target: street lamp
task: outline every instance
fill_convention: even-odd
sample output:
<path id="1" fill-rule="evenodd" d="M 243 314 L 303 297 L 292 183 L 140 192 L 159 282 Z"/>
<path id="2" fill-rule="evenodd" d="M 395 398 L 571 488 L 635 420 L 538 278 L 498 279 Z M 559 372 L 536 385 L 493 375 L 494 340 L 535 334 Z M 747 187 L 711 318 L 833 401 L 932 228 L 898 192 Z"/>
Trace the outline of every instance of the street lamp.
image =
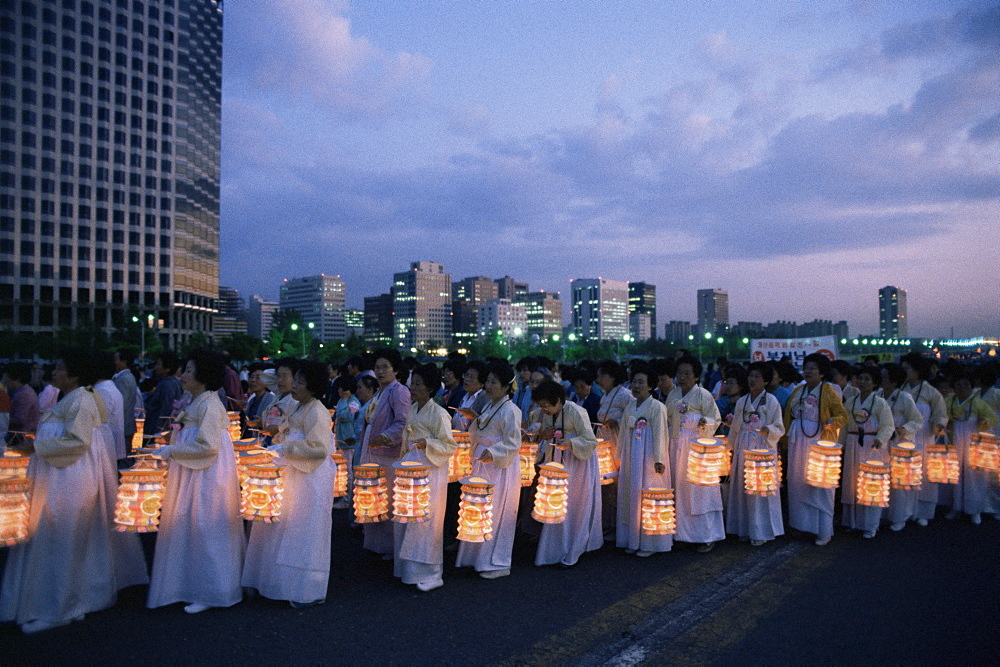
<path id="1" fill-rule="evenodd" d="M 144 360 L 145 358 L 145 327 L 141 324 L 142 320 L 139 316 L 132 316 L 133 323 L 140 323 L 141 341 L 141 351 L 140 358 Z M 154 316 L 152 313 L 146 316 L 149 328 L 153 328 Z"/>
<path id="2" fill-rule="evenodd" d="M 299 331 L 301 328 L 301 344 L 303 357 L 307 356 L 305 337 L 305 327 L 300 327 L 298 323 L 292 323 L 289 328 L 293 331 Z M 306 326 L 311 330 L 315 328 L 315 324 L 313 322 L 309 322 Z"/>

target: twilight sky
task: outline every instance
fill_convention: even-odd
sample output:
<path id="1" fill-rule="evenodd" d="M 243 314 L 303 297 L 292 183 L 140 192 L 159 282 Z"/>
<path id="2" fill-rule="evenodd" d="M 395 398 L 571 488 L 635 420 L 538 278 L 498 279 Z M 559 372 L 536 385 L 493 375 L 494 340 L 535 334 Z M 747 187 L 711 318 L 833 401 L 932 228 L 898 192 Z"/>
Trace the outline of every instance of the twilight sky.
<path id="1" fill-rule="evenodd" d="M 910 336 L 1000 334 L 1000 2 L 897 2 L 628 0 L 241 0 L 225 4 L 222 181 L 222 283 L 276 300 L 281 279 L 326 273 L 345 278 L 350 308 L 389 288 L 393 274 L 416 260 L 441 261 L 452 277 L 509 275 L 569 299 L 569 281 L 579 276 L 648 281 L 658 286 L 658 321 L 696 319 L 695 289 L 713 286 L 730 291 L 730 321 L 848 319 L 853 335 L 878 331 L 877 289 L 890 283 L 908 290 Z"/>

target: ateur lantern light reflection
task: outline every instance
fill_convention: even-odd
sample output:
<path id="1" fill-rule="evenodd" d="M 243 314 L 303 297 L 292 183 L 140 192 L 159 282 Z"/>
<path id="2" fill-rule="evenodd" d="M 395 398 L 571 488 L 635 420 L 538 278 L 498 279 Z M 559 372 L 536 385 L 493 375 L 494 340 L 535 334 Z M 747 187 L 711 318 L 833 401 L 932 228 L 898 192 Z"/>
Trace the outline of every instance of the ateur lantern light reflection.
<path id="1" fill-rule="evenodd" d="M 165 484 L 166 470 L 157 468 L 133 468 L 120 471 L 121 478 L 119 486 L 114 517 L 115 529 L 119 532 L 156 532 L 158 528 Z"/>
<path id="2" fill-rule="evenodd" d="M 642 489 L 641 494 L 641 530 L 644 535 L 668 535 L 676 533 L 674 493 L 673 489 L 659 488 Z"/>
<path id="3" fill-rule="evenodd" d="M 707 486 L 719 485 L 721 476 L 726 474 L 725 466 L 727 460 L 726 445 L 717 438 L 698 438 L 698 439 L 691 443 L 687 466 L 687 473 L 688 481 L 693 484 Z"/>
<path id="4" fill-rule="evenodd" d="M 27 478 L 10 478 L 0 480 L 0 546 L 13 546 L 27 540 L 29 535 L 30 496 L 32 480 Z"/>
<path id="5" fill-rule="evenodd" d="M 354 506 L 356 523 L 379 523 L 389 519 L 389 505 L 387 481 L 384 467 L 373 463 L 365 463 L 354 467 Z"/>
<path id="6" fill-rule="evenodd" d="M 806 481 L 808 485 L 820 488 L 838 488 L 840 479 L 842 462 L 842 450 L 839 443 L 821 440 L 811 445 L 807 464 Z"/>
<path id="7" fill-rule="evenodd" d="M 555 462 L 540 465 L 532 517 L 539 522 L 549 524 L 563 522 L 566 518 L 568 498 L 569 473 L 563 464 Z"/>
<path id="8" fill-rule="evenodd" d="M 492 497 L 493 483 L 483 477 L 466 477 L 461 480 L 461 494 L 459 508 L 457 540 L 472 543 L 481 543 L 492 539 Z"/>
<path id="9" fill-rule="evenodd" d="M 393 464 L 395 476 L 392 498 L 393 509 L 392 520 L 397 523 L 418 523 L 426 521 L 429 516 L 430 486 L 429 481 L 430 466 L 413 461 L 402 461 Z"/>

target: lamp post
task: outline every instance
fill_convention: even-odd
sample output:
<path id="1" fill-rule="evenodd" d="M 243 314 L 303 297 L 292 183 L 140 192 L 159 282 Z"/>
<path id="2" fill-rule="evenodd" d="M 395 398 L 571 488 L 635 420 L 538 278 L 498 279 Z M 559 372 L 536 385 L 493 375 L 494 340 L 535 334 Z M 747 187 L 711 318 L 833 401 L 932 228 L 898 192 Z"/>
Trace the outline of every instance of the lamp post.
<path id="1" fill-rule="evenodd" d="M 136 316 L 132 316 L 133 323 L 140 323 L 141 343 L 141 349 L 140 358 L 145 359 L 145 325 L 152 329 L 154 320 L 154 315 L 151 313 L 144 318 L 148 324 L 143 325 L 143 318 Z"/>
<path id="2" fill-rule="evenodd" d="M 304 327 L 300 327 L 298 323 L 292 323 L 289 328 L 293 331 L 297 331 L 301 330 L 301 345 L 303 357 L 307 356 L 306 344 L 305 337 L 306 336 L 305 327 L 311 330 L 315 328 L 315 324 L 309 321 Z"/>

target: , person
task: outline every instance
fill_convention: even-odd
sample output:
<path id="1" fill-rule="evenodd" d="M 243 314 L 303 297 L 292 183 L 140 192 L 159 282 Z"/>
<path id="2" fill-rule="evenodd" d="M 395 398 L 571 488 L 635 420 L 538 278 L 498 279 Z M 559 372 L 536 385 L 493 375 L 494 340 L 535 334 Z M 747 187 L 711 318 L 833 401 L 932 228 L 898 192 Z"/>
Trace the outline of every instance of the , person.
<path id="1" fill-rule="evenodd" d="M 821 440 L 835 441 L 839 430 L 848 420 L 842 403 L 833 388 L 822 381 L 829 369 L 830 360 L 822 354 L 812 353 L 803 359 L 803 383 L 794 389 L 786 405 L 784 416 L 785 431 L 788 437 L 787 450 L 788 524 L 791 528 L 816 535 L 815 545 L 822 546 L 828 544 L 833 535 L 833 516 L 835 507 L 835 489 L 808 485 L 806 476 L 811 446 Z"/>
<path id="2" fill-rule="evenodd" d="M 666 404 L 670 429 L 670 463 L 673 479 L 677 528 L 674 540 L 701 544 L 697 551 L 704 553 L 711 551 L 716 542 L 725 538 L 722 497 L 720 485 L 693 485 L 688 478 L 688 463 L 692 441 L 713 434 L 722 419 L 711 393 L 696 384 L 702 370 L 699 360 L 686 356 L 677 362 L 676 386 L 670 393 Z"/>
<path id="3" fill-rule="evenodd" d="M 759 546 L 784 534 L 780 495 L 761 496 L 747 494 L 745 488 L 745 456 L 747 451 L 753 449 L 774 450 L 776 465 L 778 442 L 784 433 L 783 415 L 778 400 L 766 391 L 766 387 L 773 379 L 774 369 L 765 362 L 754 362 L 748 367 L 747 380 L 749 392 L 741 397 L 735 404 L 729 432 L 729 441 L 733 450 L 733 465 L 725 510 L 726 532 L 751 541 L 751 546 Z"/>
<path id="4" fill-rule="evenodd" d="M 296 373 L 291 390 L 298 404 L 295 410 L 288 418 L 288 426 L 280 435 L 279 442 L 267 448 L 276 455 L 275 464 L 283 466 L 281 474 L 284 487 L 280 520 L 274 523 L 253 522 L 243 568 L 242 586 L 255 589 L 264 597 L 288 601 L 294 609 L 325 603 L 330 572 L 333 490 L 336 467 L 331 459 L 331 421 L 329 411 L 321 400 L 327 386 L 328 372 L 324 363 L 303 360 Z"/>
<path id="5" fill-rule="evenodd" d="M 731 364 L 725 368 L 720 397 L 715 401 L 723 422 L 719 427 L 717 434 L 721 436 L 728 436 L 730 432 L 730 425 L 733 420 L 736 403 L 741 397 L 747 393 L 746 374 L 742 366 Z"/>
<path id="6" fill-rule="evenodd" d="M 0 592 L 0 621 L 16 621 L 24 633 L 35 633 L 83 619 L 85 614 L 110 607 L 115 601 L 118 587 L 110 541 L 111 527 L 105 486 L 102 482 L 107 460 L 106 444 L 94 445 L 94 435 L 106 419 L 103 402 L 91 386 L 95 379 L 94 362 L 89 354 L 81 350 L 67 350 L 56 363 L 51 380 L 64 397 L 42 417 L 35 440 L 25 440 L 26 451 L 34 451 L 30 465 L 31 489 L 30 540 L 10 548 Z"/>
<path id="7" fill-rule="evenodd" d="M 923 425 L 924 419 L 910 395 L 901 389 L 906 380 L 906 373 L 899 364 L 886 363 L 880 369 L 882 391 L 892 413 L 895 429 L 890 444 L 912 442 L 915 435 Z M 902 530 L 906 522 L 916 518 L 916 511 L 919 489 L 890 488 L 889 506 L 885 514 L 890 524 L 890 530 L 897 531 Z"/>
<path id="8" fill-rule="evenodd" d="M 617 453 L 621 462 L 617 490 L 616 546 L 640 557 L 647 557 L 657 552 L 666 552 L 672 549 L 673 535 L 644 535 L 641 525 L 641 491 L 648 488 L 671 488 L 671 478 L 669 448 L 669 428 L 666 405 L 651 397 L 651 379 L 656 377 L 656 371 L 647 365 L 640 365 L 634 370 L 630 388 L 631 398 L 624 409 L 617 440 Z"/>
<path id="9" fill-rule="evenodd" d="M 981 524 L 981 514 L 989 509 L 989 489 L 991 480 L 997 473 L 970 467 L 969 449 L 973 435 L 978 432 L 987 432 L 996 426 L 998 421 L 995 411 L 981 398 L 973 394 L 972 378 L 966 371 L 962 370 L 951 374 L 951 380 L 955 393 L 945 401 L 951 429 L 951 437 L 961 468 L 959 482 L 953 486 L 953 497 L 951 509 L 946 518 L 953 519 L 960 513 L 965 513 L 975 525 Z"/>
<path id="10" fill-rule="evenodd" d="M 169 417 L 174 402 L 180 398 L 183 392 L 179 380 L 175 375 L 180 362 L 174 353 L 168 350 L 158 355 L 152 371 L 156 379 L 156 387 L 145 401 L 145 420 L 143 430 L 145 436 L 149 437 L 163 432 L 166 428 L 164 417 Z"/>
<path id="11" fill-rule="evenodd" d="M 846 427 L 841 430 L 840 441 L 843 446 L 843 457 L 841 483 L 842 523 L 849 529 L 863 531 L 863 537 L 870 539 L 876 535 L 883 512 L 883 508 L 859 504 L 857 497 L 858 478 L 862 463 L 869 461 L 888 463 L 889 455 L 886 447 L 895 430 L 895 425 L 891 411 L 886 401 L 875 392 L 879 371 L 869 366 L 856 369 L 853 380 L 857 393 L 849 393 L 844 407 L 848 417 Z"/>
<path id="12" fill-rule="evenodd" d="M 482 543 L 461 542 L 456 559 L 456 567 L 471 566 L 484 578 L 491 579 L 509 575 L 521 485 L 519 454 L 521 442 L 521 411 L 514 405 L 509 392 L 514 373 L 509 364 L 498 362 L 489 366 L 484 390 L 489 402 L 482 413 L 473 420 L 469 430 L 473 451 L 472 476 L 488 479 L 493 485 L 492 505 L 493 539 Z"/>
<path id="13" fill-rule="evenodd" d="M 931 371 L 929 361 L 918 353 L 910 353 L 901 358 L 900 363 L 906 375 L 906 384 L 902 387 L 912 398 L 924 421 L 923 426 L 913 435 L 913 440 L 925 453 L 927 445 L 934 444 L 937 437 L 945 435 L 948 418 L 944 399 L 940 392 L 929 383 Z M 928 463 L 929 457 L 925 455 L 923 459 L 923 481 L 917 498 L 916 519 L 918 525 L 925 526 L 934 517 L 939 497 L 939 484 L 928 481 Z"/>
<path id="14" fill-rule="evenodd" d="M 280 430 L 287 427 L 287 418 L 299 406 L 291 391 L 295 375 L 299 367 L 299 360 L 286 357 L 276 361 L 275 367 L 276 399 L 267 411 L 262 413 L 262 430 L 268 433 L 269 437 L 265 442 L 269 445 L 273 437 L 278 434 Z"/>
<path id="15" fill-rule="evenodd" d="M 163 500 L 147 603 L 150 609 L 177 602 L 186 602 L 185 612 L 195 614 L 213 607 L 228 607 L 240 602 L 242 595 L 240 581 L 245 548 L 244 532 L 239 512 L 239 491 L 234 452 L 228 432 L 229 422 L 227 412 L 216 392 L 223 384 L 225 363 L 221 354 L 197 349 L 188 357 L 181 380 L 182 388 L 191 394 L 192 401 L 177 419 L 181 428 L 173 434 L 170 444 L 156 449 L 153 455 L 169 462 L 166 487 Z"/>
<path id="16" fill-rule="evenodd" d="M 138 392 L 137 384 L 131 366 L 136 354 L 133 350 L 126 348 L 120 348 L 113 353 L 113 358 L 115 373 L 112 380 L 119 390 L 123 398 L 124 432 L 124 438 L 127 454 L 132 452 L 132 439 L 137 429 L 135 414 Z"/>
<path id="17" fill-rule="evenodd" d="M 487 372 L 487 365 L 483 362 L 476 359 L 468 363 L 463 378 L 463 388 L 465 393 L 459 406 L 460 409 L 471 410 L 474 415 L 480 414 L 488 404 L 488 399 L 483 392 L 483 388 Z M 468 431 L 471 419 L 456 410 L 452 418 L 452 429 L 460 431 Z"/>
<path id="18" fill-rule="evenodd" d="M 105 353 L 95 354 L 95 371 L 97 379 L 93 388 L 100 394 L 104 403 L 108 430 L 110 453 L 114 460 L 123 460 L 128 455 L 124 435 L 124 400 L 117 387 L 111 379 L 115 373 L 112 355 Z"/>
<path id="19" fill-rule="evenodd" d="M 596 382 L 603 392 L 598 408 L 597 435 L 599 440 L 607 440 L 618 444 L 621 423 L 626 408 L 633 397 L 624 384 L 627 378 L 624 367 L 612 360 L 605 360 L 598 364 L 595 376 Z M 612 483 L 602 485 L 602 521 L 606 541 L 616 540 L 615 526 L 617 518 L 618 482 L 616 478 Z M 618 454 L 616 446 L 616 458 Z"/>
<path id="20" fill-rule="evenodd" d="M 569 474 L 566 517 L 561 523 L 542 524 L 535 560 L 535 566 L 557 564 L 564 569 L 573 566 L 584 552 L 599 549 L 603 543 L 600 483 L 601 479 L 596 450 L 598 441 L 588 415 L 583 407 L 567 401 L 564 388 L 553 380 L 545 380 L 531 392 L 540 409 L 541 419 L 538 434 L 541 440 L 538 450 L 538 463 L 558 462 L 564 466 Z"/>
<path id="21" fill-rule="evenodd" d="M 266 415 L 277 399 L 276 395 L 268 389 L 265 379 L 265 371 L 269 369 L 262 363 L 253 363 L 248 368 L 248 399 L 243 412 L 245 426 L 241 435 L 245 438 L 252 436 L 252 430 L 258 433 L 262 425 L 262 417 Z"/>
<path id="22" fill-rule="evenodd" d="M 849 399 L 858 394 L 858 389 L 854 380 L 856 373 L 856 369 L 846 360 L 839 359 L 831 362 L 829 374 L 829 380 L 831 385 L 841 399 L 842 403 L 846 405 Z M 878 378 L 876 378 L 876 386 L 878 383 Z"/>
<path id="23" fill-rule="evenodd" d="M 348 509 L 350 505 L 351 490 L 353 486 L 353 466 L 357 464 L 360 454 L 360 446 L 358 442 L 360 434 L 357 428 L 357 416 L 362 407 L 358 398 L 354 395 L 357 390 L 358 384 L 352 375 L 346 374 L 337 377 L 334 381 L 334 390 L 338 396 L 334 411 L 334 428 L 337 450 L 341 451 L 346 458 L 349 478 L 348 489 L 348 494 L 334 502 L 334 509 Z"/>
<path id="24" fill-rule="evenodd" d="M 513 398 L 515 405 L 522 411 L 522 417 L 526 417 L 530 412 L 530 408 L 533 402 L 530 384 L 530 380 L 535 360 L 530 357 L 523 357 L 517 363 L 515 369 L 517 373 L 517 389 Z"/>
<path id="25" fill-rule="evenodd" d="M 354 417 L 354 428 L 356 436 L 353 465 L 359 465 L 361 452 L 367 426 L 370 420 L 369 407 L 378 389 L 378 382 L 374 376 L 362 375 L 357 379 L 357 398 L 360 404 L 359 408 Z"/>
<path id="26" fill-rule="evenodd" d="M 443 536 L 447 494 L 449 481 L 448 464 L 457 445 L 452 435 L 448 411 L 433 401 L 432 396 L 441 385 L 441 373 L 433 363 L 417 365 L 411 373 L 410 392 L 414 401 L 409 409 L 402 441 L 401 460 L 429 466 L 428 483 L 428 516 L 426 521 L 413 523 L 396 523 L 394 527 L 394 575 L 407 584 L 414 584 L 419 591 L 427 592 L 443 585 Z"/>
<path id="27" fill-rule="evenodd" d="M 399 352 L 393 349 L 385 348 L 375 352 L 375 374 L 379 388 L 368 408 L 371 413 L 362 448 L 361 463 L 374 463 L 384 467 L 387 484 L 391 494 L 394 482 L 394 475 L 392 464 L 399 460 L 406 421 L 411 402 L 410 390 L 397 380 L 397 373 L 402 367 L 402 360 Z M 364 549 L 382 555 L 385 560 L 393 559 L 393 524 L 387 521 L 376 523 L 365 523 L 364 528 Z"/>
<path id="28" fill-rule="evenodd" d="M 667 397 L 674 387 L 674 377 L 676 374 L 676 362 L 672 360 L 662 359 L 655 359 L 650 362 L 657 377 L 657 383 L 656 387 L 653 391 L 653 397 L 660 402 L 665 404 Z"/>
<path id="29" fill-rule="evenodd" d="M 584 409 L 587 413 L 589 422 L 594 423 L 598 423 L 598 415 L 600 404 L 600 399 L 592 390 L 592 385 L 595 379 L 594 374 L 586 369 L 578 369 L 572 384 L 577 397 L 574 402 Z"/>
<path id="30" fill-rule="evenodd" d="M 38 395 L 30 385 L 31 373 L 31 365 L 21 362 L 15 362 L 6 367 L 2 380 L 9 393 L 11 403 L 8 430 L 12 433 L 34 433 L 37 429 L 41 412 L 39 405 Z"/>
<path id="31" fill-rule="evenodd" d="M 466 365 L 461 356 L 447 360 L 443 365 L 442 372 L 442 378 L 444 385 L 444 393 L 442 396 L 442 405 L 447 408 L 459 408 L 465 395 L 465 390 L 462 385 L 462 377 L 465 373 Z"/>

